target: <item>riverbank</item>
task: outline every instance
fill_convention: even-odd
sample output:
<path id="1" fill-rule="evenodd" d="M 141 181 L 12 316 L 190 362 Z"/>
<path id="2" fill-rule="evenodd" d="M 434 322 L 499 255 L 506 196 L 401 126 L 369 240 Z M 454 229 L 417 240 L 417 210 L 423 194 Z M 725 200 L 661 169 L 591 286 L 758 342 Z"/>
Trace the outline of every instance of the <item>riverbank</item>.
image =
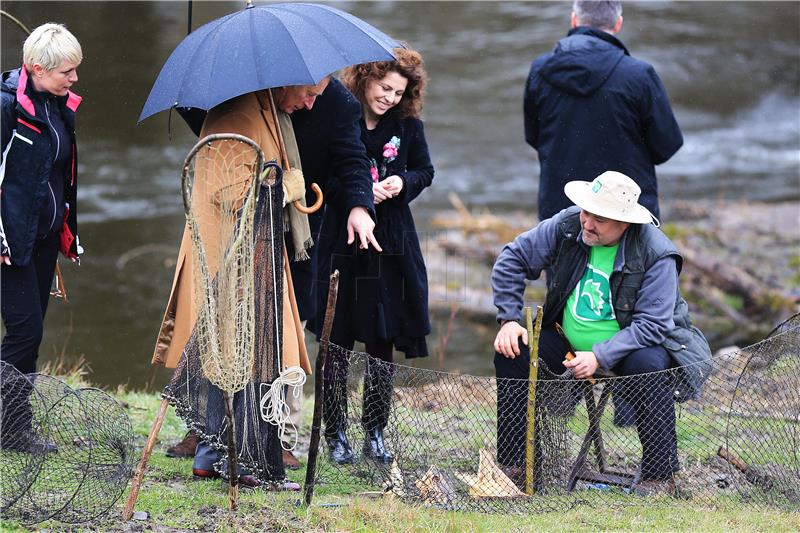
<path id="1" fill-rule="evenodd" d="M 229 512 L 227 488 L 217 481 L 196 481 L 191 478 L 191 459 L 168 459 L 164 454 L 167 446 L 183 436 L 184 426 L 170 408 L 149 464 L 136 509 L 139 513 L 136 519 L 125 523 L 120 517 L 127 495 L 127 491 L 106 516 L 89 524 L 70 527 L 53 520 L 35 526 L 35 531 L 114 531 L 131 532 L 154 531 L 165 533 L 189 531 L 235 532 L 242 531 L 349 531 L 372 532 L 441 531 L 552 531 L 597 529 L 625 531 L 797 531 L 800 527 L 800 515 L 775 509 L 757 510 L 745 508 L 733 513 L 667 497 L 650 498 L 638 505 L 631 505 L 630 501 L 600 507 L 585 505 L 559 511 L 528 515 L 510 515 L 452 512 L 426 507 L 408 505 L 395 499 L 358 493 L 357 487 L 352 494 L 338 494 L 324 485 L 317 485 L 312 506 L 308 508 L 299 505 L 300 495 L 296 493 L 241 492 L 239 511 Z M 135 432 L 137 460 L 160 403 L 158 395 L 118 390 L 112 393 L 126 408 Z M 301 440 L 308 441 L 313 399 L 307 396 L 304 406 L 305 419 L 301 431 Z M 29 531 L 25 527 L 11 521 L 0 521 L 1 531 Z M 292 480 L 301 481 L 305 478 L 305 456 L 301 456 L 302 470 L 287 473 Z M 67 381 L 75 388 L 88 385 L 74 373 Z"/>
<path id="2" fill-rule="evenodd" d="M 682 293 L 689 303 L 695 323 L 702 329 L 714 347 L 751 344 L 764 337 L 780 322 L 797 311 L 800 303 L 800 202 L 765 203 L 764 202 L 699 201 L 664 203 L 662 228 L 674 241 L 685 258 L 681 281 Z M 460 318 L 484 322 L 494 319 L 495 312 L 489 282 L 492 264 L 505 244 L 537 223 L 536 217 L 522 211 L 497 214 L 463 205 L 457 196 L 451 195 L 452 210 L 440 213 L 431 221 L 435 231 L 424 243 L 429 276 L 431 309 L 438 314 L 450 313 L 455 307 Z M 525 299 L 526 305 L 536 305 L 542 302 L 545 291 L 544 281 L 529 282 Z"/>

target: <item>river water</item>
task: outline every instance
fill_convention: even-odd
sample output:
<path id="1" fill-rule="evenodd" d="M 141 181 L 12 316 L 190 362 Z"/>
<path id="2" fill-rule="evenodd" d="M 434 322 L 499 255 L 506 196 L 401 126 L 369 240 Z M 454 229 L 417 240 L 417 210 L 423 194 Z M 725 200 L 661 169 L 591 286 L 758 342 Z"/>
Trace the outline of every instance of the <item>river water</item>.
<path id="1" fill-rule="evenodd" d="M 187 32 L 187 2 L 25 2 L 5 0 L 1 6 L 31 28 L 48 21 L 64 22 L 80 40 L 85 54 L 76 91 L 85 98 L 78 117 L 80 235 L 86 251 L 79 268 L 63 264 L 70 303 L 51 302 L 39 362 L 65 354 L 72 360 L 82 355 L 90 363 L 92 381 L 104 386 L 160 387 L 170 374 L 149 364 L 155 337 L 169 291 L 183 220 L 179 183 L 181 161 L 195 140 L 176 114 L 163 113 L 137 126 L 136 120 L 160 67 Z M 771 201 L 800 199 L 800 5 L 796 2 L 625 2 L 622 39 L 634 55 L 653 64 L 664 82 L 686 139 L 678 155 L 658 169 L 662 201 L 681 199 L 741 199 Z M 531 59 L 549 50 L 568 30 L 570 3 L 560 2 L 339 2 L 332 5 L 351 12 L 423 52 L 431 78 L 424 117 L 436 174 L 434 185 L 413 204 L 419 228 L 425 232 L 434 213 L 449 206 L 446 194 L 455 190 L 468 206 L 485 206 L 494 212 L 535 208 L 538 171 L 535 152 L 524 143 L 521 113 L 523 87 Z M 491 341 L 495 324 L 456 321 L 445 358 L 423 362 L 426 366 L 476 374 L 492 374 Z M 2 21 L 2 70 L 19 66 L 24 34 L 4 17 Z M 244 2 L 193 2 L 193 28 L 244 6 Z M 447 319 L 437 317 L 429 343 L 436 346 L 445 329 Z M 788 229 L 797 232 L 799 213 Z"/>

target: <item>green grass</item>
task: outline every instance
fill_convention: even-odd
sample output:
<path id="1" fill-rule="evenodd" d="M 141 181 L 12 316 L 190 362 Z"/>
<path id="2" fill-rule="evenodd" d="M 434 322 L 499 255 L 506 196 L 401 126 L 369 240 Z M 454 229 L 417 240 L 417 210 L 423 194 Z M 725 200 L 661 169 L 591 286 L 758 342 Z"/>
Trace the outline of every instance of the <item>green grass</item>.
<path id="1" fill-rule="evenodd" d="M 584 504 L 554 512 L 506 515 L 502 514 L 446 511 L 408 504 L 389 497 L 371 497 L 360 493 L 376 487 L 365 487 L 358 477 L 336 472 L 336 484 L 317 484 L 312 507 L 299 506 L 301 496 L 296 493 L 241 492 L 239 510 L 229 512 L 227 491 L 219 481 L 192 481 L 190 459 L 177 460 L 164 457 L 164 448 L 184 435 L 185 427 L 170 408 L 162 428 L 159 441 L 151 457 L 136 509 L 148 513 L 146 521 L 123 522 L 119 516 L 127 498 L 127 491 L 107 516 L 89 525 L 70 527 L 55 521 L 38 524 L 35 530 L 114 531 L 328 531 L 388 532 L 430 531 L 457 532 L 600 530 L 650 531 L 800 531 L 800 513 L 777 509 L 760 510 L 719 499 L 725 506 L 715 507 L 668 497 L 634 500 L 615 491 L 586 495 Z M 160 402 L 157 395 L 118 391 L 114 395 L 127 404 L 136 437 L 137 449 L 141 450 Z M 446 410 L 436 412 L 436 417 L 451 417 L 456 425 L 466 431 L 476 422 L 484 423 L 484 415 L 477 418 L 465 416 L 468 411 Z M 716 452 L 711 441 L 702 444 L 696 435 L 679 434 L 680 446 L 700 446 L 704 453 Z M 571 418 L 570 427 L 578 436 L 586 430 L 585 415 Z M 25 527 L 13 521 L 0 521 L 1 531 L 28 531 Z M 302 482 L 305 475 L 303 470 L 288 473 L 291 479 Z M 305 415 L 311 418 L 311 400 L 306 398 Z M 470 445 L 478 449 L 484 444 L 473 438 Z M 412 434 L 415 427 L 400 428 Z M 442 446 L 453 445 L 443 437 Z"/>

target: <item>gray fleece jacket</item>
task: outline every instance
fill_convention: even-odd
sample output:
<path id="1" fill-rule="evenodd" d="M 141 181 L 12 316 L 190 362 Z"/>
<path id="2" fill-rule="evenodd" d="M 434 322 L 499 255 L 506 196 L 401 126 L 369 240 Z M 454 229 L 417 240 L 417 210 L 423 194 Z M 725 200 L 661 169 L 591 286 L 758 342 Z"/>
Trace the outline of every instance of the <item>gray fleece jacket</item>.
<path id="1" fill-rule="evenodd" d="M 674 314 L 679 295 L 678 280 L 677 251 L 662 232 L 651 225 L 641 226 L 635 232 L 633 224 L 622 237 L 611 276 L 626 275 L 626 247 L 635 246 L 644 247 L 643 253 L 658 249 L 660 254 L 645 272 L 633 308 L 630 324 L 606 341 L 594 344 L 593 351 L 601 367 L 607 370 L 612 368 L 623 358 L 636 349 L 661 345 L 675 327 Z M 505 246 L 496 261 L 492 271 L 491 280 L 498 321 L 520 320 L 523 306 L 523 296 L 526 280 L 537 280 L 543 270 L 554 267 L 560 250 L 559 239 L 574 238 L 588 252 L 588 246 L 582 241 L 582 231 L 565 236 L 559 232 L 563 221 L 579 212 L 579 208 L 573 207 L 564 210 L 553 217 L 543 221 Z M 569 277 L 570 282 L 557 290 L 563 295 L 571 293 L 584 273 L 586 259 L 576 263 Z M 544 323 L 562 321 L 563 304 L 554 311 L 557 316 L 544 316 Z M 556 276 L 548 276 L 548 292 L 553 291 L 552 280 Z"/>

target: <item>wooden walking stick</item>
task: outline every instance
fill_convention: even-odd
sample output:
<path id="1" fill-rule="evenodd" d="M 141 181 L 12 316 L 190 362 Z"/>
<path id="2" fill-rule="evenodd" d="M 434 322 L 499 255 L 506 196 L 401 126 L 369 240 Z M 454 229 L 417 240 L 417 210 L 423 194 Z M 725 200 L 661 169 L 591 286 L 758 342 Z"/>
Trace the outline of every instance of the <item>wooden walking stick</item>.
<path id="1" fill-rule="evenodd" d="M 339 273 L 337 269 L 330 277 L 329 290 L 320 343 L 320 351 L 315 364 L 316 379 L 315 384 L 315 397 L 311 437 L 304 490 L 304 501 L 306 506 L 310 505 L 312 501 L 315 481 L 315 473 L 321 434 L 321 422 L 324 398 L 324 367 L 329 348 L 331 330 L 334 317 L 338 292 Z"/>
<path id="2" fill-rule="evenodd" d="M 527 413 L 526 465 L 525 493 L 533 496 L 535 479 L 535 449 L 536 427 L 536 389 L 538 378 L 538 348 L 543 316 L 543 310 L 541 306 L 537 306 L 536 324 L 533 328 L 532 310 L 529 306 L 525 308 L 530 358 L 528 390 Z"/>
<path id="3" fill-rule="evenodd" d="M 50 295 L 56 298 L 60 298 L 64 300 L 64 302 L 68 302 L 68 299 L 63 277 L 58 260 L 55 266 L 55 270 L 54 274 L 55 278 L 55 287 L 50 291 Z"/>
<path id="4" fill-rule="evenodd" d="M 134 474 L 128 499 L 122 514 L 122 519 L 127 522 L 132 518 L 133 512 L 139 493 L 148 461 L 151 454 L 161 428 L 169 403 L 168 398 L 163 398 L 144 448 L 141 459 Z"/>

